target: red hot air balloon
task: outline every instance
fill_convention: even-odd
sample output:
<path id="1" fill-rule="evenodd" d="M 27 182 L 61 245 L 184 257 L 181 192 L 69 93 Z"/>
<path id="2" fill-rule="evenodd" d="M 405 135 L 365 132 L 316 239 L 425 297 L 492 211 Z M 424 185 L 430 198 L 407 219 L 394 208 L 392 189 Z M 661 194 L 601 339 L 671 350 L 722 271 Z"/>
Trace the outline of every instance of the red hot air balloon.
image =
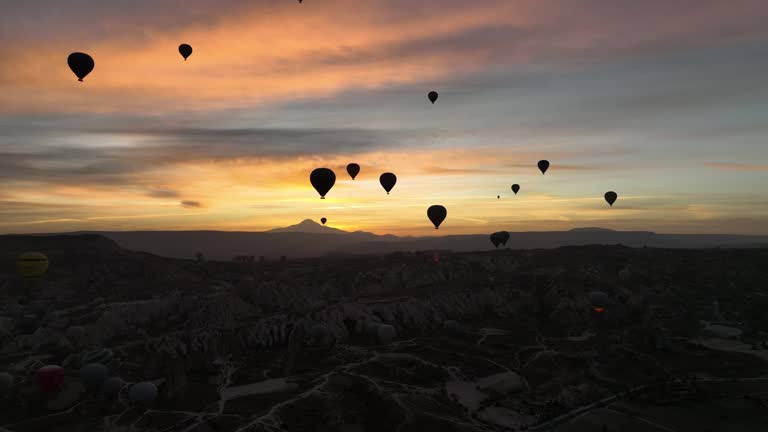
<path id="1" fill-rule="evenodd" d="M 64 380 L 64 370 L 61 366 L 55 365 L 48 365 L 39 369 L 37 373 L 38 384 L 41 391 L 47 394 L 55 393 L 61 386 Z"/>

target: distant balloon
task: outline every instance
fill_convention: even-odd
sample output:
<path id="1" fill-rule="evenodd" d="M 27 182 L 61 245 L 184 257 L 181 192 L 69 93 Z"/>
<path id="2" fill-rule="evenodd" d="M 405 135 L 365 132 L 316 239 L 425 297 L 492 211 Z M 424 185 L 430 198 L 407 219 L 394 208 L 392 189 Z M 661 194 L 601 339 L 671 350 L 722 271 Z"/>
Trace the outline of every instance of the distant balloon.
<path id="1" fill-rule="evenodd" d="M 545 160 L 542 160 L 537 163 L 539 169 L 542 173 L 543 175 L 547 171 L 550 165 L 549 161 Z"/>
<path id="2" fill-rule="evenodd" d="M 501 239 L 500 234 L 499 232 L 495 232 L 490 235 L 490 240 L 495 247 L 498 248 L 498 247 L 501 243 Z"/>
<path id="3" fill-rule="evenodd" d="M 439 94 L 435 91 L 430 91 L 428 94 L 428 99 L 432 102 L 430 103 L 434 104 L 438 98 Z"/>
<path id="4" fill-rule="evenodd" d="M 515 195 L 516 194 L 519 192 L 520 188 L 521 187 L 517 184 L 513 184 L 511 187 L 511 188 Z"/>
<path id="5" fill-rule="evenodd" d="M 73 72 L 78 77 L 78 81 L 82 82 L 85 77 L 94 69 L 95 64 L 93 58 L 87 54 L 78 52 L 69 54 L 67 62 L 70 68 Z"/>
<path id="6" fill-rule="evenodd" d="M 100 391 L 104 382 L 107 378 L 110 370 L 104 364 L 98 363 L 90 363 L 81 367 L 79 372 L 81 380 L 88 389 L 94 391 Z"/>
<path id="7" fill-rule="evenodd" d="M 187 44 L 180 44 L 178 48 L 179 53 L 183 56 L 184 60 L 186 61 L 188 57 L 192 54 L 193 50 L 191 46 Z"/>
<path id="8" fill-rule="evenodd" d="M 611 191 L 604 193 L 604 197 L 607 202 L 608 202 L 611 207 L 617 199 L 617 197 L 618 197 L 616 193 L 612 191 Z"/>
<path id="9" fill-rule="evenodd" d="M 380 183 L 387 193 L 388 194 L 392 189 L 395 185 L 397 181 L 397 178 L 395 174 L 387 172 L 380 175 Z"/>
<path id="10" fill-rule="evenodd" d="M 378 325 L 377 333 L 377 337 L 380 343 L 384 344 L 388 344 L 396 337 L 397 333 L 395 328 L 391 325 L 386 324 Z"/>
<path id="11" fill-rule="evenodd" d="M 0 394 L 6 393 L 12 388 L 14 381 L 14 377 L 10 373 L 4 372 L 0 374 Z"/>
<path id="12" fill-rule="evenodd" d="M 39 369 L 37 373 L 38 385 L 40 389 L 43 393 L 53 393 L 57 391 L 63 383 L 64 379 L 64 370 L 61 366 L 55 365 L 48 365 Z"/>
<path id="13" fill-rule="evenodd" d="M 310 176 L 310 181 L 312 185 L 321 196 L 322 199 L 325 199 L 325 195 L 328 193 L 335 183 L 336 177 L 335 173 L 331 170 L 327 168 L 318 168 L 313 170 Z"/>
<path id="14" fill-rule="evenodd" d="M 500 234 L 499 235 L 501 242 L 502 245 L 506 245 L 510 238 L 510 234 L 506 231 L 502 231 L 498 233 Z"/>
<path id="15" fill-rule="evenodd" d="M 320 219 L 322 224 L 325 225 L 327 221 L 328 220 L 324 217 L 323 217 Z"/>
<path id="16" fill-rule="evenodd" d="M 500 195 L 497 195 L 497 199 L 500 199 Z"/>
<path id="17" fill-rule="evenodd" d="M 430 220 L 434 225 L 435 229 L 439 229 L 440 224 L 444 221 L 447 215 L 447 210 L 444 206 L 440 205 L 431 205 L 427 211 L 427 215 Z"/>
<path id="18" fill-rule="evenodd" d="M 158 390 L 154 383 L 148 382 L 141 382 L 132 386 L 129 391 L 129 398 L 132 402 L 146 406 L 151 405 L 156 399 L 158 395 Z"/>
<path id="19" fill-rule="evenodd" d="M 360 166 L 356 163 L 349 163 L 346 168 L 348 173 L 353 180 L 354 180 L 357 175 L 359 174 L 360 170 Z"/>
<path id="20" fill-rule="evenodd" d="M 16 261 L 17 272 L 24 278 L 31 279 L 36 279 L 42 276 L 47 272 L 49 265 L 49 261 L 47 256 L 39 252 L 26 252 L 19 255 Z"/>
<path id="21" fill-rule="evenodd" d="M 108 398 L 112 398 L 116 397 L 125 386 L 126 382 L 119 377 L 115 376 L 109 378 L 104 381 L 103 386 L 103 392 L 104 396 Z"/>

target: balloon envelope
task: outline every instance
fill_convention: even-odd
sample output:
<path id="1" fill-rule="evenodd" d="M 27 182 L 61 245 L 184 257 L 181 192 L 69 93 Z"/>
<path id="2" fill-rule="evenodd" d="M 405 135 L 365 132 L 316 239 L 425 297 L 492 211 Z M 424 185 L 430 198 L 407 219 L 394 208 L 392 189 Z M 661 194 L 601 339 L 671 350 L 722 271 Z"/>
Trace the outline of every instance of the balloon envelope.
<path id="1" fill-rule="evenodd" d="M 185 60 L 192 54 L 193 50 L 191 46 L 187 44 L 180 44 L 178 48 L 179 53 L 183 56 L 184 60 Z"/>
<path id="2" fill-rule="evenodd" d="M 609 191 L 604 194 L 604 199 L 608 202 L 611 207 L 617 199 L 617 195 L 614 191 Z"/>
<path id="3" fill-rule="evenodd" d="M 360 166 L 356 163 L 349 163 L 346 168 L 348 173 L 353 180 L 354 180 L 359 173 L 360 171 Z"/>
<path id="4" fill-rule="evenodd" d="M 501 243 L 500 233 L 499 232 L 495 232 L 490 235 L 490 240 L 495 247 L 498 248 L 498 247 Z"/>
<path id="5" fill-rule="evenodd" d="M 550 165 L 549 161 L 545 160 L 540 160 L 537 165 L 539 169 L 544 175 L 546 171 L 547 171 Z"/>
<path id="6" fill-rule="evenodd" d="M 76 52 L 70 54 L 67 61 L 70 68 L 73 72 L 78 77 L 78 81 L 82 82 L 85 77 L 94 69 L 95 63 L 92 57 L 84 53 Z"/>
<path id="7" fill-rule="evenodd" d="M 397 179 L 395 174 L 387 172 L 380 175 L 380 183 L 387 193 L 388 195 L 396 183 Z"/>
<path id="8" fill-rule="evenodd" d="M 517 184 L 513 184 L 511 187 L 512 191 L 516 194 L 519 192 L 520 188 L 521 187 Z"/>
<path id="9" fill-rule="evenodd" d="M 500 233 L 499 231 L 499 236 L 502 245 L 506 245 L 510 238 L 510 234 L 509 233 L 505 231 L 501 231 Z"/>
<path id="10" fill-rule="evenodd" d="M 428 94 L 428 99 L 432 102 L 430 103 L 434 104 L 438 98 L 439 94 L 435 91 L 430 91 Z"/>
<path id="11" fill-rule="evenodd" d="M 325 225 L 327 221 L 328 220 L 324 217 L 323 217 L 320 219 L 322 224 Z"/>
<path id="12" fill-rule="evenodd" d="M 26 252 L 19 255 L 16 261 L 17 272 L 23 277 L 32 279 L 39 278 L 47 272 L 49 265 L 48 257 L 44 254 L 39 252 Z"/>
<path id="13" fill-rule="evenodd" d="M 439 229 L 440 224 L 444 221 L 447 215 L 447 211 L 445 207 L 441 205 L 431 205 L 427 211 L 427 215 L 430 220 L 434 225 L 435 229 Z"/>
<path id="14" fill-rule="evenodd" d="M 144 405 L 150 405 L 154 402 L 158 395 L 158 389 L 152 382 L 141 382 L 132 386 L 129 391 L 129 398 L 132 402 Z"/>
<path id="15" fill-rule="evenodd" d="M 37 373 L 38 385 L 41 391 L 45 393 L 51 393 L 57 391 L 64 381 L 64 370 L 61 366 L 55 365 L 48 365 L 39 369 Z"/>
<path id="16" fill-rule="evenodd" d="M 310 175 L 310 182 L 315 189 L 320 195 L 323 200 L 326 194 L 328 193 L 335 183 L 336 177 L 335 173 L 331 170 L 327 168 L 316 168 Z"/>

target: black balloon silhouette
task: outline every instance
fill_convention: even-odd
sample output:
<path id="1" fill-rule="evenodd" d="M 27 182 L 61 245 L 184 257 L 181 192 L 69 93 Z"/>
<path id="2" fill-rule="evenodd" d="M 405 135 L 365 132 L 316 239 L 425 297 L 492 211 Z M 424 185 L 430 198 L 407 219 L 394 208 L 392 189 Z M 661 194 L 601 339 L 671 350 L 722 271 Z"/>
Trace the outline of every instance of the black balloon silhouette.
<path id="1" fill-rule="evenodd" d="M 542 160 L 537 163 L 539 169 L 542 173 L 543 175 L 547 171 L 550 165 L 549 161 L 545 160 Z"/>
<path id="2" fill-rule="evenodd" d="M 395 174 L 387 172 L 380 175 L 380 183 L 387 193 L 388 194 L 392 189 L 395 185 L 397 180 Z"/>
<path id="3" fill-rule="evenodd" d="M 500 195 L 497 195 L 497 199 L 500 199 Z"/>
<path id="4" fill-rule="evenodd" d="M 310 176 L 310 181 L 312 185 L 321 196 L 322 199 L 325 199 L 325 195 L 328 193 L 335 183 L 336 177 L 335 173 L 331 170 L 327 168 L 318 168 L 313 170 Z"/>
<path id="5" fill-rule="evenodd" d="M 608 202 L 611 207 L 617 199 L 617 195 L 614 191 L 609 191 L 604 194 L 604 199 Z"/>
<path id="6" fill-rule="evenodd" d="M 182 55 L 185 61 L 191 55 L 193 50 L 191 46 L 187 44 L 181 44 L 178 48 L 179 53 Z"/>
<path id="7" fill-rule="evenodd" d="M 328 220 L 324 217 L 321 218 L 321 222 L 324 226 L 325 225 L 327 221 Z"/>
<path id="8" fill-rule="evenodd" d="M 510 238 L 510 234 L 506 231 L 502 231 L 498 234 L 500 234 L 501 244 L 505 246 Z"/>
<path id="9" fill-rule="evenodd" d="M 95 63 L 92 57 L 84 53 L 76 52 L 70 54 L 67 61 L 70 68 L 78 78 L 78 81 L 82 82 L 85 77 L 94 69 Z"/>
<path id="10" fill-rule="evenodd" d="M 438 98 L 438 93 L 435 91 L 430 91 L 428 94 L 428 99 L 432 102 L 430 103 L 434 104 Z"/>
<path id="11" fill-rule="evenodd" d="M 447 215 L 447 211 L 445 207 L 441 205 L 431 205 L 427 211 L 427 215 L 430 220 L 434 225 L 435 229 L 439 229 L 440 224 L 444 221 Z"/>
<path id="12" fill-rule="evenodd" d="M 360 170 L 360 166 L 356 163 L 349 163 L 346 168 L 348 173 L 351 177 L 354 180 L 357 175 L 359 174 Z"/>
<path id="13" fill-rule="evenodd" d="M 520 188 L 521 187 L 517 184 L 513 184 L 511 187 L 512 191 L 516 194 L 519 192 Z"/>
<path id="14" fill-rule="evenodd" d="M 500 232 L 495 232 L 490 235 L 490 240 L 495 247 L 498 248 L 502 241 L 501 237 Z"/>

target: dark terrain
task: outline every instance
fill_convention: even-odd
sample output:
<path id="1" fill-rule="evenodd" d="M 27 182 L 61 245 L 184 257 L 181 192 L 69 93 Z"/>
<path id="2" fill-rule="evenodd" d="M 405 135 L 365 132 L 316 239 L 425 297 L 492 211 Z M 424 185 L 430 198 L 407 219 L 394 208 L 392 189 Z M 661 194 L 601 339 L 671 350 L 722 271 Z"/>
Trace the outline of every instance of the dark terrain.
<path id="1" fill-rule="evenodd" d="M 444 246 L 440 239 L 418 240 L 424 251 L 373 256 L 312 258 L 245 262 L 193 260 L 193 246 L 184 244 L 186 260 L 130 251 L 101 235 L 64 235 L 60 236 L 0 236 L 0 306 L 0 370 L 12 373 L 16 381 L 0 406 L 0 426 L 9 431 L 304 431 L 385 432 L 549 430 L 564 431 L 768 431 L 768 249 L 671 249 L 616 246 L 571 246 L 545 250 L 502 250 L 471 252 L 432 252 Z M 96 391 L 85 390 L 78 377 L 81 354 L 95 348 L 109 348 L 115 353 L 109 368 L 130 383 L 149 380 L 159 385 L 160 397 L 150 409 L 131 405 L 124 391 L 118 401 L 108 402 Z M 30 250 L 47 253 L 51 270 L 32 288 L 29 300 L 13 265 L 17 254 Z M 44 364 L 63 364 L 68 375 L 58 395 L 43 396 L 35 386 L 35 371 Z M 596 289 L 607 293 L 611 302 L 601 315 L 591 311 L 588 294 Z M 393 325 L 398 335 L 392 340 L 381 339 L 383 324 Z M 83 340 L 68 340 L 68 328 L 84 327 Z M 228 258 L 245 252 L 219 249 Z M 316 239 L 303 237 L 310 251 Z"/>
<path id="2" fill-rule="evenodd" d="M 486 235 L 452 235 L 436 237 L 399 237 L 391 235 L 378 235 L 362 231 L 348 232 L 321 225 L 311 220 L 305 220 L 296 225 L 264 232 L 188 231 L 148 231 L 92 232 L 112 239 L 123 247 L 175 258 L 191 258 L 198 252 L 211 259 L 229 260 L 236 255 L 248 255 L 275 260 L 284 255 L 295 258 L 318 257 L 332 255 L 382 254 L 403 251 L 442 249 L 467 252 L 487 250 L 493 248 Z M 510 249 L 545 249 L 578 245 L 612 245 L 621 244 L 632 247 L 681 248 L 768 248 L 768 236 L 684 234 L 660 234 L 644 231 L 616 231 L 598 228 L 580 228 L 568 231 L 538 232 L 510 232 L 510 239 L 507 245 Z"/>

